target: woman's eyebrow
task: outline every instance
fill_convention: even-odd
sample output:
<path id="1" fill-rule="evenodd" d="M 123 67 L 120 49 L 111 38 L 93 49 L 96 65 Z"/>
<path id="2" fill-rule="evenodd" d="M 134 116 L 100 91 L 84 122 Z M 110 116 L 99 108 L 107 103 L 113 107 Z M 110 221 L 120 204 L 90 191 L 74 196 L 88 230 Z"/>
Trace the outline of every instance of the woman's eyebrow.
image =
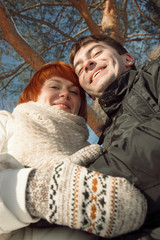
<path id="1" fill-rule="evenodd" d="M 56 82 L 60 83 L 61 81 L 57 79 L 51 79 L 47 82 L 49 83 Z"/>

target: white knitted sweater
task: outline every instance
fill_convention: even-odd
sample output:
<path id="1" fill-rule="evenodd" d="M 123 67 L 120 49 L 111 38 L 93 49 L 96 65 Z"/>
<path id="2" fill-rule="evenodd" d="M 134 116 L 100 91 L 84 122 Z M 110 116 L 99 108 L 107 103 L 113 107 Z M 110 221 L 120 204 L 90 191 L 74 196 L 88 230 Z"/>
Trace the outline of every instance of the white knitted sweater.
<path id="1" fill-rule="evenodd" d="M 42 168 L 50 166 L 54 163 L 64 159 L 64 157 L 68 157 L 66 159 L 78 164 L 86 166 L 89 163 L 94 161 L 99 155 L 101 151 L 101 147 L 97 144 L 91 145 L 87 142 L 88 136 L 89 135 L 87 127 L 85 121 L 82 117 L 72 114 L 66 112 L 62 110 L 58 110 L 53 106 L 48 105 L 36 102 L 28 102 L 19 105 L 14 109 L 13 114 L 15 118 L 14 125 L 14 130 L 12 140 L 9 151 L 14 157 L 20 161 L 22 165 L 39 168 Z M 69 155 L 72 155 L 72 158 L 68 158 Z"/>

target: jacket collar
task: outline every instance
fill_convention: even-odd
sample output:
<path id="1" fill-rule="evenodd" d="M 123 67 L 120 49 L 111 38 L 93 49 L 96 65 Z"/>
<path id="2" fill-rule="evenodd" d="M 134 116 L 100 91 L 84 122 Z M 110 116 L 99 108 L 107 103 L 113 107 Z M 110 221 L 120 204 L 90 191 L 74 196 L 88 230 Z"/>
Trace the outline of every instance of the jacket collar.
<path id="1" fill-rule="evenodd" d="M 125 97 L 130 91 L 133 85 L 137 71 L 133 70 L 131 70 L 124 73 L 108 87 L 99 99 L 99 104 L 100 104 L 102 108 L 108 116 L 109 118 L 113 118 L 117 112 L 121 105 L 121 103 Z"/>

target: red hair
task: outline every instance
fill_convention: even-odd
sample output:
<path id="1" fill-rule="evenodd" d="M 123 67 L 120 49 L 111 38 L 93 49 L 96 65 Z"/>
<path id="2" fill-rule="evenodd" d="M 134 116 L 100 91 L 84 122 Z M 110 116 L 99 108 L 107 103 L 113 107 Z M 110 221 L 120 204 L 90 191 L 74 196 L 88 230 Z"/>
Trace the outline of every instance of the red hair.
<path id="1" fill-rule="evenodd" d="M 45 81 L 55 76 L 61 77 L 71 82 L 78 87 L 80 91 L 81 103 L 80 109 L 78 115 L 82 117 L 86 120 L 87 118 L 87 104 L 85 92 L 81 87 L 78 80 L 73 68 L 68 64 L 63 62 L 58 62 L 54 63 L 48 63 L 46 64 L 39 70 L 34 74 L 29 83 L 23 91 L 19 99 L 18 104 L 30 101 L 32 101 L 36 102 L 39 94 L 40 94 L 41 89 Z"/>

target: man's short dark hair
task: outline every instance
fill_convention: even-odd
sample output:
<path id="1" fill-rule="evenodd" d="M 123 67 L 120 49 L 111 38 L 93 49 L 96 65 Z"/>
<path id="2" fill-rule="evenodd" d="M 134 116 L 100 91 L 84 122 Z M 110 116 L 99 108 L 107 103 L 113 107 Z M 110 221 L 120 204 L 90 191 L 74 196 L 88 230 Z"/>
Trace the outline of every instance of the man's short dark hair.
<path id="1" fill-rule="evenodd" d="M 79 39 L 76 43 L 72 45 L 69 55 L 69 59 L 71 64 L 73 65 L 74 58 L 79 49 L 84 46 L 88 44 L 89 43 L 94 42 L 98 42 L 100 41 L 105 43 L 115 49 L 120 55 L 124 54 L 128 52 L 121 44 L 114 39 L 112 38 L 107 35 L 103 34 L 104 35 L 100 34 L 102 35 L 94 35 L 84 36 Z M 132 67 L 132 69 L 135 69 L 134 63 Z"/>

